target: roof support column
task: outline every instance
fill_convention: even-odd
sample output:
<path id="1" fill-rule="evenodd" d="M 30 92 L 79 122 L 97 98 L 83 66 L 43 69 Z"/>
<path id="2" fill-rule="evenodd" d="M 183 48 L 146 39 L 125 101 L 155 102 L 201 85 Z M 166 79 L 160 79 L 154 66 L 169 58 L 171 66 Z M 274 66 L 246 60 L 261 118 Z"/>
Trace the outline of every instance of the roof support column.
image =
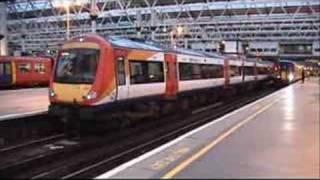
<path id="1" fill-rule="evenodd" d="M 157 13 L 153 8 L 151 11 L 151 25 L 150 23 L 151 29 L 151 39 L 154 40 L 155 40 L 155 32 L 157 28 L 157 22 L 158 24 L 157 19 L 157 14 L 155 13 Z"/>
<path id="2" fill-rule="evenodd" d="M 136 15 L 135 28 L 136 26 L 137 36 L 139 38 L 141 38 L 142 24 L 142 15 L 140 10 L 137 10 Z"/>
<path id="3" fill-rule="evenodd" d="M 5 2 L 0 2 L 0 34 L 4 36 L 2 40 L 0 40 L 0 55 L 7 55 L 8 51 L 7 45 L 8 47 L 7 38 L 8 35 L 7 30 L 7 7 Z"/>
<path id="4" fill-rule="evenodd" d="M 92 33 L 96 33 L 97 26 L 96 22 L 98 17 L 98 12 L 96 4 L 96 0 L 91 0 L 91 8 L 90 13 L 91 25 L 91 29 Z"/>

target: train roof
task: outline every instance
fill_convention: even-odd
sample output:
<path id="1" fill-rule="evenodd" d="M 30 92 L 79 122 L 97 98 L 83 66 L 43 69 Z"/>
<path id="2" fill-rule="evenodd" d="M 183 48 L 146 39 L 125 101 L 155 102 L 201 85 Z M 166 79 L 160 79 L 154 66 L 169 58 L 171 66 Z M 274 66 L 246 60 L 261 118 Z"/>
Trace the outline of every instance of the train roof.
<path id="1" fill-rule="evenodd" d="M 107 39 L 114 45 L 118 47 L 122 47 L 136 49 L 140 49 L 154 51 L 172 52 L 187 55 L 202 57 L 211 58 L 219 58 L 223 59 L 227 57 L 227 58 L 231 58 L 233 60 L 237 61 L 241 60 L 239 59 L 239 55 L 235 54 L 226 54 L 222 55 L 222 54 L 210 52 L 203 52 L 197 51 L 190 49 L 179 48 L 175 48 L 171 46 L 166 46 L 157 42 L 149 40 L 139 39 L 135 38 L 131 39 L 124 38 L 112 36 L 109 36 Z M 244 60 L 247 62 L 253 62 L 257 60 L 257 58 L 248 58 L 250 59 L 245 58 Z M 268 65 L 266 61 L 265 63 L 263 64 Z M 242 55 L 240 58 L 243 58 Z M 269 64 L 271 63 L 270 61 Z"/>
<path id="2" fill-rule="evenodd" d="M 30 61 L 37 61 L 41 60 L 42 61 L 47 61 L 52 59 L 49 57 L 41 57 L 25 56 L 0 56 L 0 61 L 11 61 L 9 60 L 21 61 L 25 60 Z"/>
<path id="3" fill-rule="evenodd" d="M 172 52 L 175 53 L 190 55 L 204 57 L 208 57 L 223 58 L 223 56 L 216 53 L 213 53 L 201 52 L 190 49 L 179 48 L 175 48 L 171 46 L 167 46 L 160 43 L 154 41 L 141 39 L 135 38 L 130 39 L 126 38 L 118 37 L 114 36 L 110 36 L 106 38 L 110 43 L 118 47 L 121 47 L 135 49 L 140 49 L 154 51 Z"/>
<path id="4" fill-rule="evenodd" d="M 253 58 L 252 60 L 248 60 L 248 59 L 238 55 L 228 54 L 222 54 L 210 52 L 205 52 L 197 51 L 190 49 L 179 48 L 173 47 L 169 45 L 165 45 L 158 42 L 147 39 L 133 38 L 125 38 L 117 36 L 104 36 L 104 40 L 105 39 L 109 42 L 116 47 L 122 48 L 137 49 L 145 50 L 150 51 L 156 51 L 163 52 L 176 53 L 186 55 L 201 57 L 208 58 L 213 58 L 224 59 L 228 58 L 235 61 L 238 61 L 242 59 L 247 62 L 253 62 Z M 82 37 L 84 36 L 79 36 Z"/>
<path id="5" fill-rule="evenodd" d="M 209 57 L 218 58 L 224 58 L 225 56 L 221 54 L 217 53 L 209 52 L 202 52 L 203 54 Z"/>
<path id="6" fill-rule="evenodd" d="M 284 63 L 297 64 L 296 62 L 289 60 L 279 60 L 279 63 Z"/>
<path id="7" fill-rule="evenodd" d="M 301 68 L 305 67 L 305 65 L 301 63 L 289 60 L 279 60 L 279 63 L 293 64 L 295 66 L 299 68 Z"/>
<path id="8" fill-rule="evenodd" d="M 163 49 L 154 45 L 148 44 L 143 42 L 135 41 L 134 41 L 130 39 L 123 38 L 110 36 L 107 39 L 110 43 L 116 46 L 121 47 L 136 49 L 141 49 L 153 51 L 162 51 Z"/>

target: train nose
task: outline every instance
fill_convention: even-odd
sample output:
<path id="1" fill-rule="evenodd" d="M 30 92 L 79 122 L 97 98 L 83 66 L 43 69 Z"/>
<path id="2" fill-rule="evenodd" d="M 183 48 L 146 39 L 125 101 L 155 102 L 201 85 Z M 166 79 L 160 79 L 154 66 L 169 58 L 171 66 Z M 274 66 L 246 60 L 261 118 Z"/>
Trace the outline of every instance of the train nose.
<path id="1" fill-rule="evenodd" d="M 83 96 L 83 99 L 87 100 L 91 100 L 96 98 L 97 97 L 97 93 L 96 92 L 91 90 L 87 95 Z"/>
<path id="2" fill-rule="evenodd" d="M 57 100 L 61 102 L 72 103 L 74 102 L 81 103 L 89 99 L 85 98 L 83 98 L 90 95 L 90 99 L 95 94 L 89 93 L 91 92 L 92 85 L 82 85 L 84 84 L 79 85 L 61 84 L 56 83 L 56 84 L 53 85 L 53 88 L 51 92 L 49 93 Z"/>

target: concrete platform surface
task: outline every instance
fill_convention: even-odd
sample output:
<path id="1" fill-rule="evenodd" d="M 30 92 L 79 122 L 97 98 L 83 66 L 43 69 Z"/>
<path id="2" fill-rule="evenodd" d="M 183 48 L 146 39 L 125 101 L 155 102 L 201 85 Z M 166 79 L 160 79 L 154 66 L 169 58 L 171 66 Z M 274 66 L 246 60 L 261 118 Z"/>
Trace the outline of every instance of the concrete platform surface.
<path id="1" fill-rule="evenodd" d="M 7 90 L 1 90 L 0 93 L 0 121 L 12 118 L 19 116 L 28 115 L 47 111 L 49 103 L 48 94 L 48 88 L 27 88 L 29 89 Z"/>
<path id="2" fill-rule="evenodd" d="M 98 179 L 103 178 L 215 178 L 320 178 L 319 147 L 319 97 L 319 79 L 311 79 L 302 84 L 298 82 L 266 97 L 228 114 L 212 122 L 194 130 L 166 144 L 97 177 Z"/>

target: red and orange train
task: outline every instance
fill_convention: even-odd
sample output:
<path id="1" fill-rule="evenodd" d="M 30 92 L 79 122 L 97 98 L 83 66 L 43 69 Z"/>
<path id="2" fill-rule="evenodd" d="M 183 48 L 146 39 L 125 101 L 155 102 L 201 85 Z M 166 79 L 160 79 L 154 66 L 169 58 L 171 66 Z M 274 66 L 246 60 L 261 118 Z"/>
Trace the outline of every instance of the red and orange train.
<path id="1" fill-rule="evenodd" d="M 18 86 L 22 87 L 45 86 L 49 84 L 49 81 L 53 64 L 53 60 L 51 58 L 37 57 L 20 57 L 4 56 L 0 56 L 0 88 L 14 87 Z"/>
<path id="2" fill-rule="evenodd" d="M 175 48 L 168 48 L 149 42 L 142 42 L 119 38 L 109 37 L 105 38 L 97 35 L 86 35 L 84 36 L 76 37 L 65 43 L 59 53 L 50 82 L 49 94 L 50 100 L 49 113 L 56 116 L 73 118 L 78 116 L 83 119 L 97 118 L 103 111 L 119 115 L 144 113 L 157 114 L 169 109 L 174 110 L 183 109 L 194 104 L 214 100 L 219 96 L 225 95 L 228 89 L 245 89 L 269 80 L 274 74 L 274 63 L 246 59 L 236 56 L 224 56 L 208 53 L 194 52 L 190 50 Z"/>

